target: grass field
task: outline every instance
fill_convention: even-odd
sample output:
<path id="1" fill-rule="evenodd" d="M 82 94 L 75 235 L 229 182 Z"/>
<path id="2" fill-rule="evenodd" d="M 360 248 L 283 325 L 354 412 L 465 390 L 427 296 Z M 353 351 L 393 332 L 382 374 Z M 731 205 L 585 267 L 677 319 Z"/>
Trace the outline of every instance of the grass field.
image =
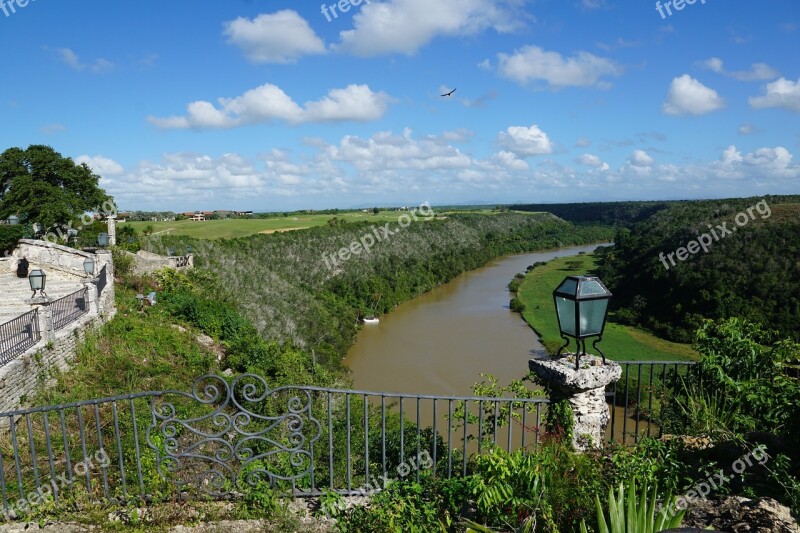
<path id="1" fill-rule="evenodd" d="M 351 222 L 367 221 L 377 223 L 396 222 L 403 212 L 391 211 L 382 211 L 377 214 L 370 213 L 356 212 L 349 212 L 336 214 L 294 215 L 264 219 L 241 219 L 211 220 L 199 222 L 188 220 L 165 222 L 127 222 L 119 225 L 130 225 L 141 233 L 147 225 L 151 225 L 155 234 L 165 234 L 206 239 L 213 239 L 243 237 L 259 233 L 267 233 L 302 229 L 326 225 L 330 219 L 335 217 Z M 419 220 L 426 220 L 420 214 Z"/>
<path id="2" fill-rule="evenodd" d="M 517 296 L 526 306 L 523 317 L 530 326 L 539 334 L 546 346 L 562 346 L 563 342 L 559 335 L 558 325 L 553 301 L 552 292 L 566 276 L 588 274 L 595 266 L 595 258 L 591 254 L 552 260 L 547 265 L 538 267 L 528 274 L 522 284 Z M 675 343 L 661 339 L 643 330 L 609 322 L 606 326 L 602 341 L 600 345 L 608 358 L 619 361 L 642 360 L 696 360 L 698 356 L 689 345 Z M 591 352 L 591 339 L 587 344 L 587 351 Z M 575 344 L 572 340 L 568 349 L 574 350 Z"/>

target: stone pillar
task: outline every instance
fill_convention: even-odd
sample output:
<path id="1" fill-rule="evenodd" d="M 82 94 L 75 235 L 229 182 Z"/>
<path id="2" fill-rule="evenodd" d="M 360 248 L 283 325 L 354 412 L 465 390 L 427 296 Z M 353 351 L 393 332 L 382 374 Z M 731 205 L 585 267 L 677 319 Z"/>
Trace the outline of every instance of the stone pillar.
<path id="1" fill-rule="evenodd" d="M 53 342 L 55 339 L 55 331 L 50 304 L 54 301 L 52 298 L 45 296 L 40 296 L 32 299 L 25 300 L 26 303 L 32 306 L 38 306 L 39 313 L 38 314 L 38 325 L 42 339 L 48 342 Z"/>
<path id="2" fill-rule="evenodd" d="M 574 417 L 572 444 L 575 451 L 585 451 L 591 447 L 601 448 L 605 439 L 605 431 L 611 416 L 605 398 L 605 386 L 621 378 L 622 370 L 620 365 L 607 359 L 604 366 L 600 357 L 589 355 L 581 355 L 581 368 L 576 371 L 574 355 L 566 354 L 559 358 L 535 359 L 529 361 L 529 369 L 549 385 L 551 392 L 550 402 L 554 403 L 565 399 L 569 401 Z"/>
<path id="3" fill-rule="evenodd" d="M 107 217 L 107 221 L 109 240 L 109 246 L 116 246 L 116 227 L 115 220 L 116 216 L 110 213 Z"/>

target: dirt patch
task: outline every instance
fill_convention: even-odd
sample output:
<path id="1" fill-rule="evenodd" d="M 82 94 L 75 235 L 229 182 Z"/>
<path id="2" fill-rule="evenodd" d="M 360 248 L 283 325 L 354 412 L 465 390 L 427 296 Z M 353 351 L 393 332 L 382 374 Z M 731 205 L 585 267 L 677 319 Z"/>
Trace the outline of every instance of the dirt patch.
<path id="1" fill-rule="evenodd" d="M 297 227 L 293 228 L 289 228 L 273 229 L 260 231 L 259 234 L 269 234 L 278 233 L 306 229 L 308 228 L 300 227 Z"/>

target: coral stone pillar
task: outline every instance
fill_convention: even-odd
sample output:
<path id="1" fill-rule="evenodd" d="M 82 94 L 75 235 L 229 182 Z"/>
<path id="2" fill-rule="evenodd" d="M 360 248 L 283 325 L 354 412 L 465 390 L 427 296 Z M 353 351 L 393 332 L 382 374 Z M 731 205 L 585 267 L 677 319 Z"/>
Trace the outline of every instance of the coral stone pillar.
<path id="1" fill-rule="evenodd" d="M 580 369 L 575 370 L 575 355 L 567 354 L 560 358 L 536 359 L 529 361 L 529 369 L 547 383 L 551 391 L 550 402 L 554 403 L 566 399 L 571 406 L 574 418 L 572 444 L 575 451 L 585 451 L 591 448 L 601 448 L 605 439 L 605 430 L 610 419 L 610 415 L 605 396 L 605 386 L 621 378 L 622 369 L 620 365 L 607 359 L 604 366 L 601 358 L 590 355 L 582 355 L 580 359 Z"/>
<path id="2" fill-rule="evenodd" d="M 116 216 L 112 214 L 107 216 L 107 221 L 109 241 L 110 246 L 116 246 Z"/>

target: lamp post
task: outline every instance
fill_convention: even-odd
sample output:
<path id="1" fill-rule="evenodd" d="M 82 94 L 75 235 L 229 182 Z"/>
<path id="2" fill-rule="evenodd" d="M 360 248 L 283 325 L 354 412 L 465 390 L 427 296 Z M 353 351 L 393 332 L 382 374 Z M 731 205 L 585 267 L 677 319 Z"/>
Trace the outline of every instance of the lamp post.
<path id="1" fill-rule="evenodd" d="M 94 273 L 95 262 L 91 257 L 87 257 L 84 261 L 83 264 L 84 270 L 87 275 L 92 276 Z"/>
<path id="2" fill-rule="evenodd" d="M 108 233 L 102 232 L 104 233 L 99 233 L 97 238 L 98 244 L 101 247 L 105 247 L 108 245 L 109 241 L 109 237 Z"/>
<path id="3" fill-rule="evenodd" d="M 557 357 L 569 344 L 568 336 L 576 339 L 577 346 L 576 353 L 576 371 L 579 367 L 580 355 L 586 355 L 585 339 L 591 337 L 597 337 L 592 345 L 601 355 L 605 366 L 605 354 L 597 347 L 597 343 L 601 341 L 607 317 L 609 301 L 612 295 L 597 277 L 591 276 L 569 276 L 554 290 L 553 294 L 559 325 L 560 337 L 567 342 L 558 350 Z"/>
<path id="4" fill-rule="evenodd" d="M 12 215 L 8 217 L 7 221 L 9 225 L 16 225 L 19 223 L 19 219 L 16 215 Z"/>
<path id="5" fill-rule="evenodd" d="M 46 280 L 46 274 L 40 269 L 35 269 L 30 272 L 29 276 L 29 280 L 30 286 L 33 292 L 32 298 L 36 298 L 36 293 L 39 292 L 41 297 L 46 297 L 46 293 L 44 292 Z"/>

